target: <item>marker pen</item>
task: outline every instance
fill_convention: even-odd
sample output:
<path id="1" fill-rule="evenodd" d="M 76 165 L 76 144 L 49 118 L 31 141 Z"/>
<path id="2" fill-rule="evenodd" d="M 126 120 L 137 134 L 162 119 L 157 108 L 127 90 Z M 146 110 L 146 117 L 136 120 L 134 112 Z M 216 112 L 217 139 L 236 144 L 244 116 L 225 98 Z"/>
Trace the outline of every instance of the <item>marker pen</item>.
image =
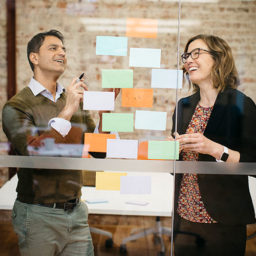
<path id="1" fill-rule="evenodd" d="M 76 81 L 76 82 L 80 82 L 84 75 L 84 73 L 82 73 Z"/>

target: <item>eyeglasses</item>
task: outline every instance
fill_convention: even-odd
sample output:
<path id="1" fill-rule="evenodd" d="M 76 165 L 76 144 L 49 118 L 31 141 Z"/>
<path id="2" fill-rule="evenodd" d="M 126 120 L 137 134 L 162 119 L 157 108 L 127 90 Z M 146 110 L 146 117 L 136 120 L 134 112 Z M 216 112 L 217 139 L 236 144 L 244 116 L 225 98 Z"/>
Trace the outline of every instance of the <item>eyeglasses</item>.
<path id="1" fill-rule="evenodd" d="M 209 53 L 212 54 L 212 52 L 211 51 L 200 48 L 196 48 L 189 53 L 186 52 L 181 55 L 181 58 L 184 65 L 186 63 L 188 58 L 189 58 L 190 55 L 193 60 L 199 58 L 200 52 L 200 51 L 204 51 Z"/>

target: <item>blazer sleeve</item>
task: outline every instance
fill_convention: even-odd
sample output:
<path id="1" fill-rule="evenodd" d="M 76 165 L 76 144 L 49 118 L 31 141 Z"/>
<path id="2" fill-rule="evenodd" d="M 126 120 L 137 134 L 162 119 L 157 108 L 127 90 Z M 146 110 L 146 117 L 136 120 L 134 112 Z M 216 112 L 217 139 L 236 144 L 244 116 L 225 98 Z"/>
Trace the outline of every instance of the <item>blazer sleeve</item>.
<path id="1" fill-rule="evenodd" d="M 256 162 L 256 135 L 255 131 L 256 125 L 256 106 L 254 102 L 248 97 L 246 97 L 244 101 L 243 112 L 242 116 L 241 129 L 241 143 L 240 158 L 240 162 Z"/>

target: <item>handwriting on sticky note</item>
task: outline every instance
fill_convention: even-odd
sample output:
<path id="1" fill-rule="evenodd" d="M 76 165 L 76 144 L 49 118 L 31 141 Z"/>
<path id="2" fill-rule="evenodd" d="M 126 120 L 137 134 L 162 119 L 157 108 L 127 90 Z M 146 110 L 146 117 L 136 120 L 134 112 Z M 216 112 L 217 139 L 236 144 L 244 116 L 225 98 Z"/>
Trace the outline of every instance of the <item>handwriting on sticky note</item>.
<path id="1" fill-rule="evenodd" d="M 153 103 L 153 89 L 132 88 L 123 88 L 122 91 L 122 106 L 125 107 L 152 107 Z"/>
<path id="2" fill-rule="evenodd" d="M 115 139 L 117 135 L 113 134 L 107 134 L 99 133 L 101 134 L 93 133 L 85 133 L 84 140 L 84 145 L 88 145 L 87 150 L 93 152 L 106 152 L 107 150 L 107 139 Z"/>
<path id="3" fill-rule="evenodd" d="M 120 189 L 120 177 L 123 176 L 127 175 L 126 173 L 110 172 L 96 172 L 96 190 L 110 190 L 119 191 Z"/>

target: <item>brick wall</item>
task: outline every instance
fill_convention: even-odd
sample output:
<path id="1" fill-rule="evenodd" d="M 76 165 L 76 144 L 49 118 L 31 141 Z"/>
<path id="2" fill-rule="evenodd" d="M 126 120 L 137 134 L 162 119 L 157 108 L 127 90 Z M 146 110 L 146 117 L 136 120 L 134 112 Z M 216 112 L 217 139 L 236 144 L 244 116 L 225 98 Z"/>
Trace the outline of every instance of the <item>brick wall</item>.
<path id="1" fill-rule="evenodd" d="M 66 39 L 66 43 L 68 59 L 68 67 L 61 79 L 62 85 L 67 86 L 74 76 L 78 76 L 81 72 L 85 72 L 90 79 L 90 90 L 101 90 L 101 69 L 116 68 L 129 68 L 128 57 L 95 56 L 96 35 L 102 35 L 125 36 L 125 22 L 127 17 L 146 18 L 158 19 L 159 23 L 158 37 L 155 39 L 129 38 L 129 47 L 162 48 L 161 68 L 177 68 L 177 38 L 178 2 L 169 0 L 145 0 L 141 1 L 131 0 L 127 1 L 121 0 L 39 0 L 20 0 L 16 2 L 17 28 L 17 85 L 19 90 L 27 86 L 32 74 L 26 56 L 26 46 L 29 39 L 36 33 L 54 28 L 62 31 Z M 180 54 L 188 38 L 196 34 L 202 33 L 215 34 L 227 40 L 233 50 L 241 80 L 240 90 L 242 90 L 256 101 L 256 71 L 255 67 L 256 57 L 255 43 L 256 39 L 256 2 L 251 0 L 244 1 L 232 0 L 206 0 L 198 1 L 184 0 L 182 3 L 180 28 L 181 36 Z M 145 139 L 154 136 L 159 138 L 164 137 L 171 131 L 171 117 L 175 104 L 175 90 L 155 89 L 154 94 L 154 110 L 163 110 L 168 112 L 168 127 L 165 133 L 138 131 L 133 134 L 122 134 L 123 138 L 134 138 Z M 6 74 L 5 29 L 6 24 L 5 15 L 5 5 L 1 3 L 0 22 L 0 57 L 0 75 L 1 105 L 5 98 Z M 134 68 L 134 87 L 150 87 L 150 69 L 142 68 Z M 120 104 L 120 95 L 117 101 L 116 112 L 123 111 L 123 112 L 136 111 L 132 108 L 121 109 Z M 189 93 L 186 88 L 178 92 L 178 98 Z M 6 138 L 0 133 L 1 141 Z M 96 112 L 92 114 L 97 118 Z"/>
<path id="2" fill-rule="evenodd" d="M 7 77 L 7 69 L 6 50 L 6 8 L 5 1 L 1 1 L 0 4 L 0 53 L 0 110 L 2 109 L 3 105 L 6 101 L 7 97 L 6 91 Z M 5 139 L 5 137 L 1 131 L 0 133 L 0 141 L 6 140 Z M 0 124 L 0 128 L 2 131 L 2 121 Z M 0 114 L 0 122 L 2 118 Z"/>
<path id="3" fill-rule="evenodd" d="M 124 1 L 120 0 L 88 1 L 83 0 L 79 1 L 65 0 L 60 1 L 49 0 L 39 1 L 35 0 L 17 1 L 17 72 L 18 88 L 20 89 L 27 85 L 32 74 L 26 59 L 26 43 L 35 33 L 53 28 L 61 30 L 65 34 L 68 58 L 68 67 L 61 80 L 66 87 L 72 78 L 85 71 L 90 81 L 90 87 L 94 89 L 100 89 L 101 83 L 100 69 L 105 68 L 128 68 L 128 57 L 108 57 L 95 55 L 95 41 L 97 35 L 112 35 L 125 36 L 125 17 L 135 17 L 154 18 L 159 20 L 159 33 L 157 39 L 129 38 L 129 47 L 149 47 L 162 49 L 162 68 L 176 68 L 177 31 L 178 3 L 173 1 Z M 254 28 L 256 20 L 256 6 L 255 1 L 221 0 L 206 0 L 202 2 L 182 1 L 181 22 L 181 43 L 180 52 L 182 52 L 185 42 L 190 36 L 200 33 L 211 33 L 223 37 L 232 47 L 242 84 L 240 88 L 256 100 L 256 71 L 254 67 L 256 51 L 254 45 L 256 37 L 256 33 Z M 175 97 L 175 91 L 155 90 L 155 108 L 166 109 L 166 103 L 173 108 Z M 150 69 L 136 68 L 134 72 L 134 87 L 150 87 Z"/>
<path id="4" fill-rule="evenodd" d="M 1 0 L 0 3 L 0 111 L 2 108 L 4 103 L 6 102 L 7 98 L 6 88 L 7 82 L 7 69 L 6 48 L 6 8 L 5 1 Z M 6 168 L 0 168 L 0 188 L 8 178 L 8 169 Z M 3 134 L 2 129 L 2 115 L 0 115 L 0 143 L 2 142 L 6 142 L 6 136 Z M 6 151 L 4 145 L 0 145 L 0 154 L 4 154 Z"/>

